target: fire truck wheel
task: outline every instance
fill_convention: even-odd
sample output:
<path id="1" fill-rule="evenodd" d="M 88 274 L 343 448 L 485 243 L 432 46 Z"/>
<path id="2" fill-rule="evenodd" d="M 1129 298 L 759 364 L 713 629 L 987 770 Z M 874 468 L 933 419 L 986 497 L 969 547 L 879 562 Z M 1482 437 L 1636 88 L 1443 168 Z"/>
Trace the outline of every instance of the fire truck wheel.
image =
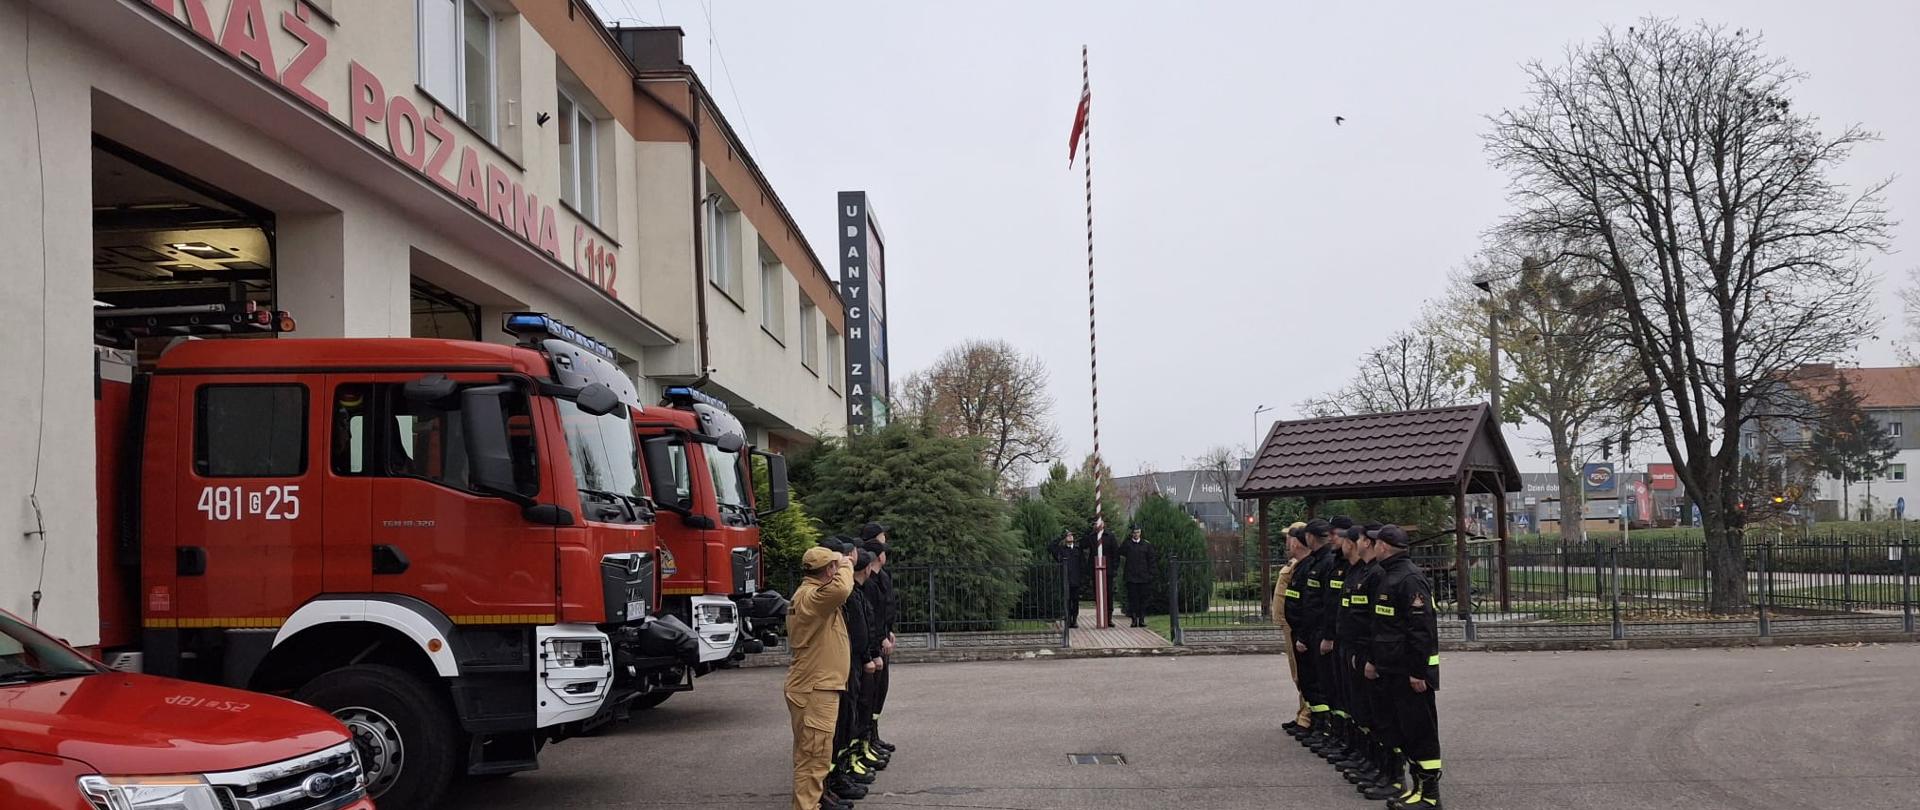
<path id="1" fill-rule="evenodd" d="M 429 808 L 436 804 L 455 773 L 460 754 L 457 730 L 445 698 L 402 669 L 379 665 L 356 665 L 328 671 L 296 691 L 294 698 L 326 710 L 345 723 L 352 735 L 367 776 L 370 793 L 381 805 L 404 808 Z"/>
<path id="2" fill-rule="evenodd" d="M 658 706 L 669 698 L 674 693 L 666 691 L 655 691 L 639 696 L 632 705 L 633 710 L 641 710 L 650 709 Z"/>

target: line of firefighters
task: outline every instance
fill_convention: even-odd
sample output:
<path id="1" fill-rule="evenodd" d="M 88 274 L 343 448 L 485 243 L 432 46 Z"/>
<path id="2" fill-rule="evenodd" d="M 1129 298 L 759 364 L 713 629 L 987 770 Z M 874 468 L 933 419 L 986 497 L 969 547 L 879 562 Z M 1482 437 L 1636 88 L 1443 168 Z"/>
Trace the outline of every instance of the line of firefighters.
<path id="1" fill-rule="evenodd" d="M 878 737 L 878 723 L 890 682 L 888 663 L 894 648 L 898 601 L 891 577 L 883 570 L 887 561 L 887 527 L 871 522 L 861 529 L 859 542 L 843 536 L 827 537 L 801 557 L 805 578 L 794 594 L 788 617 L 789 643 L 793 657 L 785 689 L 794 738 L 793 807 L 797 810 L 844 810 L 866 795 L 877 771 L 886 767 L 896 747 Z"/>
<path id="2" fill-rule="evenodd" d="M 1277 587 L 1288 631 L 1289 667 L 1301 698 L 1297 714 L 1282 727 L 1310 750 L 1328 760 L 1369 800 L 1385 800 L 1389 810 L 1441 807 L 1439 786 L 1442 764 L 1438 739 L 1435 695 L 1439 671 L 1437 624 L 1430 581 L 1407 555 L 1410 539 L 1403 529 L 1392 524 L 1358 526 L 1345 516 L 1293 524 L 1287 531 L 1288 563 L 1281 570 Z"/>

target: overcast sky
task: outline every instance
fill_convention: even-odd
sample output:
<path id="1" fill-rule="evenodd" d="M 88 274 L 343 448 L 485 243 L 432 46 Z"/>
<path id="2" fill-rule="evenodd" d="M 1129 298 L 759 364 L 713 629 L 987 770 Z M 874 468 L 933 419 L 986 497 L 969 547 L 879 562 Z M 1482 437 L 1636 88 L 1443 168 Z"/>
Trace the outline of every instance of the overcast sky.
<path id="1" fill-rule="evenodd" d="M 1256 405 L 1276 407 L 1260 419 L 1293 418 L 1296 402 L 1345 382 L 1358 356 L 1415 314 L 1505 210 L 1503 176 L 1487 166 L 1481 147 L 1486 115 L 1522 100 L 1521 66 L 1657 9 L 1645 2 L 1313 3 L 975 2 L 964 4 L 702 0 L 594 0 L 604 16 L 686 28 L 686 58 L 706 81 L 820 254 L 832 261 L 835 192 L 866 189 L 888 239 L 890 337 L 896 380 L 965 338 L 1001 338 L 1042 358 L 1052 373 L 1056 416 L 1075 462 L 1090 448 L 1082 173 L 1067 168 L 1067 137 L 1080 88 L 1080 45 L 1091 46 L 1103 456 L 1118 473 L 1178 468 L 1213 444 L 1251 445 Z M 1671 2 L 1656 11 L 1685 20 L 1707 19 L 1764 32 L 1768 50 L 1810 74 L 1795 98 L 1834 129 L 1860 121 L 1886 138 L 1859 151 L 1843 178 L 1857 183 L 1894 174 L 1895 254 L 1878 258 L 1885 323 L 1855 358 L 1864 365 L 1892 365 L 1901 312 L 1894 297 L 1920 246 L 1919 2 Z M 1548 469 L 1524 440 L 1514 446 L 1524 469 Z"/>

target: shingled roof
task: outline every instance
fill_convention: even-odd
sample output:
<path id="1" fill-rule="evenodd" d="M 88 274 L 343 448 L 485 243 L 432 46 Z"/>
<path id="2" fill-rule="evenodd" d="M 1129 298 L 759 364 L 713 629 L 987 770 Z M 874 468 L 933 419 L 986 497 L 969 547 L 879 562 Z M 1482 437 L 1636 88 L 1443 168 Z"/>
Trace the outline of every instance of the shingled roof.
<path id="1" fill-rule="evenodd" d="M 1272 426 L 1254 463 L 1235 491 L 1240 498 L 1272 497 L 1365 498 L 1455 494 L 1461 475 L 1469 475 L 1469 492 L 1522 491 L 1522 479 L 1487 404 L 1280 422 Z"/>

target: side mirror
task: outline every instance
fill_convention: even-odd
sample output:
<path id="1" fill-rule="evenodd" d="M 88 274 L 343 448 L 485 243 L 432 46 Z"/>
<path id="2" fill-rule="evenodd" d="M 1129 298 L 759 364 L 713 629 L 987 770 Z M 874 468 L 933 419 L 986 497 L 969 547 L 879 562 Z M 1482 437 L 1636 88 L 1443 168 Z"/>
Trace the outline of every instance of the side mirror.
<path id="1" fill-rule="evenodd" d="M 680 497 L 677 491 L 677 477 L 674 471 L 671 453 L 673 439 L 669 437 L 653 437 L 642 442 L 641 448 L 651 500 L 661 508 L 678 513 L 685 514 L 688 510 L 680 504 Z"/>
<path id="2" fill-rule="evenodd" d="M 760 510 L 761 514 L 770 514 L 786 510 L 790 505 L 790 491 L 786 461 L 783 455 L 768 453 L 755 453 L 765 459 L 767 468 L 769 499 L 770 503 Z"/>
<path id="3" fill-rule="evenodd" d="M 403 384 L 403 396 L 411 402 L 432 402 L 445 399 L 453 395 L 457 390 L 457 384 L 444 374 L 432 373 Z"/>
<path id="4" fill-rule="evenodd" d="M 746 446 L 743 437 L 737 434 L 728 433 L 719 436 L 713 440 L 715 447 L 723 452 L 732 453 L 738 453 Z"/>
<path id="5" fill-rule="evenodd" d="M 462 437 L 467 457 L 469 481 L 478 490 L 514 501 L 525 506 L 535 503 L 532 499 L 518 491 L 513 469 L 506 418 L 501 399 L 515 390 L 509 385 L 473 386 L 460 392 Z"/>
<path id="6" fill-rule="evenodd" d="M 576 405 L 583 411 L 593 416 L 601 416 L 613 412 L 621 403 L 616 393 L 605 384 L 595 382 L 581 388 L 575 398 Z"/>

